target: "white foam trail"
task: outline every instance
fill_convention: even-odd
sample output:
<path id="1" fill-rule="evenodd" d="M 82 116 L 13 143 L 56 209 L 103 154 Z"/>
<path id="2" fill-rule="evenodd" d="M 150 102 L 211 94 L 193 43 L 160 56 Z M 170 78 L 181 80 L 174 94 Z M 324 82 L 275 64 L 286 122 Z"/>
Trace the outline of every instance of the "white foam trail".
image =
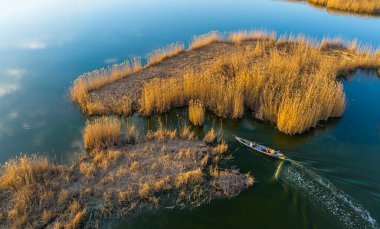
<path id="1" fill-rule="evenodd" d="M 305 167 L 300 163 L 292 160 L 288 160 L 287 166 L 283 166 L 282 171 L 276 171 L 275 178 L 295 190 L 301 192 L 313 203 L 317 203 L 317 206 L 321 206 L 347 227 L 350 228 L 379 228 L 376 220 L 371 217 L 369 212 L 363 208 L 360 204 L 355 202 L 350 196 L 339 190 L 330 182 Z"/>

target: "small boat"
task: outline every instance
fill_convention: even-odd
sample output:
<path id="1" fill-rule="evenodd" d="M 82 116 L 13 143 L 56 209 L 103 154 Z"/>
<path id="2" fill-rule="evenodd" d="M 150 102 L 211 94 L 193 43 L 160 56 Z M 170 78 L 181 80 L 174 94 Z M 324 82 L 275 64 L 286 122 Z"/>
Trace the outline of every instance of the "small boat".
<path id="1" fill-rule="evenodd" d="M 280 152 L 281 151 L 275 150 L 270 148 L 259 144 L 255 142 L 250 141 L 246 139 L 235 136 L 236 140 L 240 142 L 242 144 L 263 154 L 265 155 L 276 159 L 285 160 L 285 155 Z"/>

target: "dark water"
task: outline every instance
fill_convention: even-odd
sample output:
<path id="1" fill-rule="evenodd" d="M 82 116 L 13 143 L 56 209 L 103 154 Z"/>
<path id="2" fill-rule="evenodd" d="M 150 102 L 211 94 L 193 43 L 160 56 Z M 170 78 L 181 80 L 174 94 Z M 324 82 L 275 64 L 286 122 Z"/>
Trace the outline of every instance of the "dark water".
<path id="1" fill-rule="evenodd" d="M 248 1 L 202 1 L 196 0 L 184 2 L 164 0 L 156 1 L 75 1 L 55 1 L 39 0 L 26 2 L 4 0 L 0 10 L 0 164 L 20 153 L 43 153 L 59 161 L 65 162 L 82 149 L 81 132 L 87 118 L 65 98 L 65 94 L 71 82 L 81 73 L 112 64 L 137 55 L 142 55 L 165 44 L 177 41 L 188 43 L 192 35 L 214 30 L 225 31 L 244 29 L 265 29 L 291 33 L 302 33 L 315 37 L 340 35 L 348 39 L 357 38 L 362 41 L 376 46 L 380 45 L 380 19 L 332 14 L 303 4 L 264 0 Z M 380 108 L 380 80 L 370 73 L 358 71 L 356 75 L 344 84 L 348 105 L 343 118 L 331 120 L 319 128 L 300 136 L 286 136 L 280 133 L 271 125 L 253 120 L 248 116 L 241 120 L 222 120 L 209 116 L 205 129 L 211 126 L 221 129 L 235 158 L 232 164 L 236 165 L 244 172 L 252 171 L 257 181 L 254 186 L 235 198 L 228 200 L 216 200 L 207 205 L 190 211 L 160 210 L 107 225 L 111 227 L 164 228 L 170 227 L 197 228 L 215 227 L 262 228 L 377 228 L 380 220 Z M 280 166 L 279 162 L 267 159 L 236 144 L 231 134 L 257 140 L 266 145 L 281 149 L 291 159 Z M 167 123 L 178 123 L 176 110 L 161 118 Z"/>

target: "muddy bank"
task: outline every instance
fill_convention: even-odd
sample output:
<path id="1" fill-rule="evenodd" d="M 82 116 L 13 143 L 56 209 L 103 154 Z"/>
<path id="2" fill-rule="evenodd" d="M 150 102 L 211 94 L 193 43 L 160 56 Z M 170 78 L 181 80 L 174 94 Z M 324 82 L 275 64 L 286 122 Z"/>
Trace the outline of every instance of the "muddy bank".
<path id="1" fill-rule="evenodd" d="M 200 140 L 193 138 L 193 134 L 186 130 L 179 133 L 175 130 L 160 130 L 153 132 L 149 132 L 144 139 L 135 144 L 127 144 L 94 150 L 81 156 L 71 167 L 49 163 L 46 158 L 37 156 L 31 157 L 22 157 L 9 162 L 2 168 L 0 180 L 0 227 L 29 228 L 75 228 L 83 226 L 93 227 L 101 225 L 102 221 L 112 218 L 140 213 L 145 211 L 163 207 L 172 208 L 188 208 L 195 207 L 208 202 L 214 198 L 229 198 L 235 196 L 254 183 L 251 175 L 241 173 L 236 169 L 219 169 L 218 165 L 226 156 L 226 147 L 217 147 L 220 143 Z"/>

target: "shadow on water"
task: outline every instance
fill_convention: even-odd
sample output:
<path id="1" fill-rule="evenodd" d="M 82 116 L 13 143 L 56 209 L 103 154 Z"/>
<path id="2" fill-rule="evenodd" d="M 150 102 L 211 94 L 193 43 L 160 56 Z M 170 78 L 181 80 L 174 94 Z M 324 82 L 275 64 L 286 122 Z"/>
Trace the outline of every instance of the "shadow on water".
<path id="1" fill-rule="evenodd" d="M 309 201 L 315 207 L 320 208 L 330 215 L 334 216 L 340 223 L 349 228 L 379 228 L 376 220 L 371 217 L 369 212 L 363 208 L 360 204 L 356 202 L 348 195 L 334 186 L 332 183 L 320 176 L 310 168 L 308 168 L 301 163 L 287 158 L 285 161 L 280 162 L 274 175 L 274 179 L 278 181 L 282 185 L 284 189 L 291 189 L 294 193 L 294 195 L 300 195 Z"/>

